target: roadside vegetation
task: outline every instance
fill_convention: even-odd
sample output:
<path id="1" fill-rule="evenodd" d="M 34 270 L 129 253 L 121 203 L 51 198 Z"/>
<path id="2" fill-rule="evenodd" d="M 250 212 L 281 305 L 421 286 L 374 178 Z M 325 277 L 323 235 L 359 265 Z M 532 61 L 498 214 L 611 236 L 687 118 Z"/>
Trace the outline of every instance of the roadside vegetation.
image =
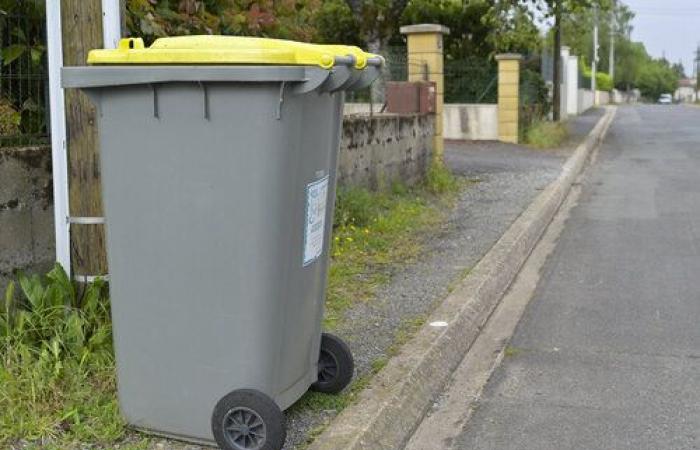
<path id="1" fill-rule="evenodd" d="M 326 306 L 325 326 L 329 329 L 335 328 L 344 311 L 355 302 L 371 299 L 377 288 L 389 280 L 392 268 L 398 263 L 407 262 L 416 257 L 421 249 L 420 240 L 416 236 L 442 220 L 441 208 L 459 188 L 458 180 L 442 165 L 434 165 L 429 168 L 424 184 L 412 189 L 396 182 L 389 192 L 373 192 L 360 188 L 339 189 L 335 213 L 328 295 Z"/>
<path id="2" fill-rule="evenodd" d="M 119 415 L 115 394 L 115 378 L 107 288 L 104 282 L 97 281 L 81 291 L 71 282 L 61 267 L 57 266 L 44 277 L 19 275 L 17 286 L 11 283 L 5 293 L 0 316 L 0 448 L 11 448 L 23 441 L 24 448 L 67 448 L 73 442 L 111 442 L 123 435 L 123 422 Z"/>
<path id="3" fill-rule="evenodd" d="M 86 444 L 99 448 L 139 449 L 149 446 L 149 439 L 126 431 L 116 397 L 115 367 L 107 285 L 99 280 L 82 289 L 71 281 L 59 265 L 44 276 L 18 274 L 18 284 L 11 283 L 6 290 L 0 310 L 0 448 L 46 449 L 84 448 Z M 424 183 L 412 189 L 396 183 L 389 192 L 372 192 L 362 189 L 343 189 L 338 194 L 331 250 L 331 261 L 327 305 L 326 327 L 332 329 L 342 318 L 343 312 L 355 302 L 371 300 L 377 287 L 389 280 L 393 268 L 416 257 L 421 249 L 419 236 L 442 220 L 444 208 L 461 186 L 444 166 L 431 167 Z M 339 396 L 314 393 L 305 396 L 295 408 L 311 408 L 342 409 L 353 400 L 386 361 L 376 361 L 372 372 L 354 381 L 353 385 Z M 406 339 L 407 330 L 402 327 L 397 336 L 397 346 Z"/>
<path id="4" fill-rule="evenodd" d="M 550 149 L 559 148 L 566 140 L 569 136 L 569 130 L 567 124 L 563 122 L 554 122 L 536 121 L 524 130 L 524 138 L 525 144 L 533 148 L 540 149 Z"/>

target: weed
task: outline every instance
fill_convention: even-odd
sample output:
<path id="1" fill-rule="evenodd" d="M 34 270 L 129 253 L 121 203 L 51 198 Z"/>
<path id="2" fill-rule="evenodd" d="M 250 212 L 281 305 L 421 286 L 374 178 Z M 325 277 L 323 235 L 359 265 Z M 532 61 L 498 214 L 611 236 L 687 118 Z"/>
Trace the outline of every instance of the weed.
<path id="1" fill-rule="evenodd" d="M 400 351 L 401 347 L 413 337 L 420 328 L 424 325 L 426 320 L 425 316 L 419 316 L 401 321 L 394 336 L 394 339 L 391 346 L 388 348 L 387 353 L 390 356 L 395 356 Z"/>
<path id="2" fill-rule="evenodd" d="M 569 131 L 568 127 L 565 123 L 557 122 L 536 121 L 527 128 L 524 133 L 524 139 L 526 144 L 537 149 L 550 149 L 559 147 L 569 137 Z"/>
<path id="3" fill-rule="evenodd" d="M 337 193 L 336 202 L 336 208 L 334 212 L 334 225 L 338 227 L 353 225 L 358 226 L 365 226 L 370 224 L 373 218 L 377 216 L 378 208 L 376 196 L 366 189 L 360 188 L 340 188 Z"/>
<path id="4" fill-rule="evenodd" d="M 388 359 L 380 357 L 371 362 L 371 368 L 373 373 L 377 373 L 383 369 L 388 363 Z"/>
<path id="5" fill-rule="evenodd" d="M 521 349 L 508 345 L 504 350 L 504 357 L 508 358 L 517 356 L 521 351 Z"/>
<path id="6" fill-rule="evenodd" d="M 433 162 L 427 170 L 426 176 L 424 184 L 426 189 L 433 194 L 441 194 L 455 192 L 459 189 L 459 184 L 457 179 L 444 164 Z"/>

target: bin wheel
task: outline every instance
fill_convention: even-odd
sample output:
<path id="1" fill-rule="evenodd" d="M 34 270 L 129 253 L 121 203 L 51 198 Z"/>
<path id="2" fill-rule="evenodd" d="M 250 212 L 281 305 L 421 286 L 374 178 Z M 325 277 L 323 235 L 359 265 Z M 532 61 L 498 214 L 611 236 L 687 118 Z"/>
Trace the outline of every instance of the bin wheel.
<path id="1" fill-rule="evenodd" d="M 232 392 L 223 397 L 217 404 L 212 415 L 212 432 L 219 447 L 225 450 L 281 450 L 284 444 L 286 436 L 285 421 L 283 413 L 274 401 L 268 396 L 260 391 L 249 389 L 240 389 Z"/>
<path id="2" fill-rule="evenodd" d="M 338 393 L 348 386 L 352 379 L 354 371 L 354 363 L 351 351 L 345 342 L 336 336 L 328 333 L 322 333 L 320 352 L 318 364 L 318 378 L 316 382 L 311 385 L 311 389 L 319 392 L 333 394 Z"/>

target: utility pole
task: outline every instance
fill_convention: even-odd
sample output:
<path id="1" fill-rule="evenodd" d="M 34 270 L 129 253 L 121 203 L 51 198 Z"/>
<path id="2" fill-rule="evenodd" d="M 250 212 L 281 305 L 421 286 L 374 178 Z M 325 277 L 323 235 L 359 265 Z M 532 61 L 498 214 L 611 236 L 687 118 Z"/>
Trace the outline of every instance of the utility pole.
<path id="1" fill-rule="evenodd" d="M 104 224 L 101 196 L 101 183 L 96 123 L 97 111 L 86 95 L 76 89 L 66 89 L 65 94 L 66 128 L 66 143 L 68 158 L 68 180 L 71 264 L 74 278 L 83 281 L 91 281 L 94 276 L 108 275 L 106 257 Z M 121 21 L 124 4 L 121 0 L 61 0 L 62 47 L 64 66 L 84 66 L 90 49 L 104 47 L 111 48 L 117 45 L 121 32 Z"/>
<path id="2" fill-rule="evenodd" d="M 615 45 L 616 21 L 615 10 L 616 6 L 616 2 L 614 0 L 613 3 L 610 15 L 610 43 L 609 66 L 609 74 L 614 87 L 615 63 Z"/>
<path id="3" fill-rule="evenodd" d="M 597 3 L 593 5 L 594 18 L 593 41 L 593 54 L 591 72 L 591 89 L 594 95 L 594 104 L 597 104 L 597 96 L 596 92 L 597 88 L 596 83 L 597 68 L 598 56 L 598 50 L 599 46 L 598 41 L 598 8 Z"/>
<path id="4" fill-rule="evenodd" d="M 552 108 L 553 116 L 553 121 L 558 122 L 561 118 L 561 21 L 562 11 L 561 0 L 555 0 L 554 10 L 555 16 L 555 20 L 554 29 L 555 33 L 554 38 L 553 61 L 553 94 L 552 98 L 553 102 Z"/>

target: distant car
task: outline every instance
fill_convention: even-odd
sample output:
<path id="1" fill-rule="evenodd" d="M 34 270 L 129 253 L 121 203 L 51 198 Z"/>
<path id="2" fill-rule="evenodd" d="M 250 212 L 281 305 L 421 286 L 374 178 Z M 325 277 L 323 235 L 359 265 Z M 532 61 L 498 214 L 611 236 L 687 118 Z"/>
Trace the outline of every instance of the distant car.
<path id="1" fill-rule="evenodd" d="M 659 97 L 658 102 L 660 104 L 669 105 L 673 103 L 673 99 L 671 94 L 663 94 Z"/>

